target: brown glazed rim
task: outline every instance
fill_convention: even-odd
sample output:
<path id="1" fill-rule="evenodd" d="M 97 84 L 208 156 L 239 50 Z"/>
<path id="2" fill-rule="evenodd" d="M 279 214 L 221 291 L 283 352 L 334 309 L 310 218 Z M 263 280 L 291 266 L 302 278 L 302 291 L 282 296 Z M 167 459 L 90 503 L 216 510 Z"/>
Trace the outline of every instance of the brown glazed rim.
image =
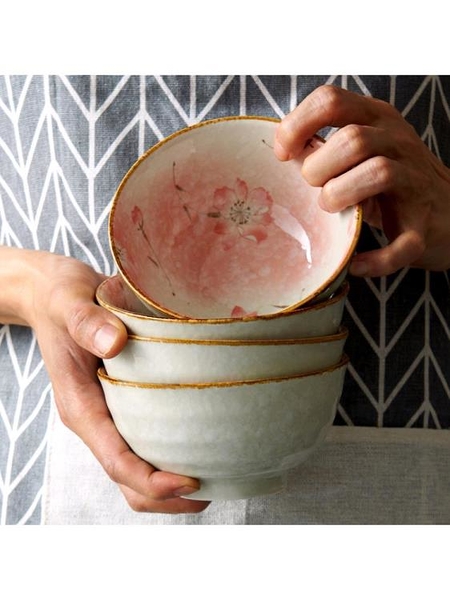
<path id="1" fill-rule="evenodd" d="M 251 115 L 238 115 L 236 116 L 227 116 L 204 121 L 181 129 L 164 138 L 148 149 L 139 157 L 126 173 L 119 185 L 113 197 L 108 223 L 108 235 L 110 247 L 115 263 L 121 275 L 136 295 L 145 303 L 166 314 L 176 318 L 186 319 L 187 317 L 163 306 L 147 296 L 139 286 L 130 278 L 121 264 L 120 255 L 116 248 L 113 236 L 113 225 L 116 208 L 123 188 L 133 173 L 140 165 L 144 161 L 161 147 L 176 138 L 193 130 L 219 123 L 237 121 L 260 121 L 280 123 L 282 119 L 265 116 Z M 312 293 L 298 302 L 282 309 L 278 312 L 291 312 L 297 308 L 306 304 L 322 293 L 329 287 L 342 271 L 346 269 L 355 251 L 362 225 L 362 206 L 356 205 L 354 216 L 356 223 L 354 236 L 346 254 L 341 261 L 337 269 Z M 322 137 L 316 134 L 315 137 L 326 143 Z"/>
<path id="2" fill-rule="evenodd" d="M 339 329 L 336 333 L 321 336 L 297 338 L 261 339 L 215 339 L 211 340 L 205 339 L 177 338 L 170 338 L 143 336 L 132 334 L 128 334 L 128 339 L 145 343 L 145 342 L 165 344 L 201 346 L 229 346 L 233 347 L 246 346 L 264 346 L 305 345 L 305 346 L 344 340 L 348 338 L 349 332 L 347 326 L 341 325 Z"/>
<path id="3" fill-rule="evenodd" d="M 339 362 L 329 367 L 297 375 L 271 378 L 265 378 L 241 381 L 231 381 L 207 383 L 180 383 L 158 384 L 149 382 L 145 383 L 132 382 L 113 378 L 107 375 L 104 367 L 100 367 L 97 372 L 97 375 L 100 380 L 115 386 L 121 387 L 147 389 L 208 389 L 230 387 L 239 387 L 253 385 L 261 385 L 271 383 L 275 383 L 292 380 L 298 380 L 328 374 L 346 367 L 349 362 L 347 355 L 343 354 Z"/>
<path id="4" fill-rule="evenodd" d="M 108 284 L 109 279 L 105 279 L 98 287 L 96 293 L 96 300 L 103 308 L 127 315 L 135 319 L 152 322 L 169 323 L 174 323 L 186 325 L 213 325 L 260 321 L 267 321 L 282 318 L 292 317 L 303 313 L 312 312 L 323 309 L 342 300 L 348 296 L 350 285 L 346 279 L 336 292 L 330 297 L 318 303 L 300 307 L 290 312 L 279 312 L 270 314 L 253 316 L 247 316 L 240 318 L 236 318 L 228 317 L 212 319 L 179 318 L 161 317 L 136 313 L 117 306 L 101 298 L 101 294 L 102 288 Z"/>

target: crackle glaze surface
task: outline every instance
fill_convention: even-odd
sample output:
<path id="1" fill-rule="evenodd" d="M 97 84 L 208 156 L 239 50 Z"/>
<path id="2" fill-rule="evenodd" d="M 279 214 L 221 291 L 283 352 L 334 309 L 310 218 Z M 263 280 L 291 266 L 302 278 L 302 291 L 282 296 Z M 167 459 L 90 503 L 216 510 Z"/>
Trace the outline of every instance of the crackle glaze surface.
<path id="1" fill-rule="evenodd" d="M 290 378 L 245 383 L 183 386 L 178 385 L 160 386 L 132 384 L 113 380 L 99 370 L 99 376 L 110 412 L 119 431 L 134 452 L 159 469 L 200 478 L 201 489 L 190 498 L 217 499 L 247 497 L 271 492 L 282 487 L 283 478 L 287 471 L 304 461 L 320 443 L 333 421 L 338 401 L 342 390 L 347 361 L 345 357 L 337 366 L 322 372 Z"/>

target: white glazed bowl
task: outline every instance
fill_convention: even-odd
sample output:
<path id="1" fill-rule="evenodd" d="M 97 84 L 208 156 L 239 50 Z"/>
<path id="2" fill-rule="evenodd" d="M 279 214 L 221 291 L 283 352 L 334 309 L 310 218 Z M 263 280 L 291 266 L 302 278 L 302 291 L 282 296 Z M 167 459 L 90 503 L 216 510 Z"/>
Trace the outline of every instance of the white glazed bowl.
<path id="1" fill-rule="evenodd" d="M 158 317 L 150 313 L 123 281 L 120 275 L 116 275 L 102 281 L 96 292 L 96 299 L 99 304 L 113 313 L 126 325 L 129 333 L 142 337 L 200 339 L 206 340 L 219 339 L 276 339 L 316 337 L 334 334 L 340 327 L 346 298 L 349 290 L 349 285 L 346 281 L 332 297 L 320 303 L 303 307 L 291 312 L 286 312 L 258 317 L 253 317 L 218 319 L 178 319 Z"/>
<path id="2" fill-rule="evenodd" d="M 111 415 L 119 432 L 135 453 L 158 469 L 199 478 L 202 488 L 188 497 L 208 500 L 244 498 L 282 490 L 288 470 L 302 463 L 322 441 L 333 420 L 342 391 L 347 361 L 345 357 L 338 365 L 323 371 L 287 378 L 232 383 L 176 385 L 138 384 L 109 378 L 100 368 L 99 377 Z"/>
<path id="3" fill-rule="evenodd" d="M 107 374 L 113 378 L 143 383 L 148 382 L 166 384 L 177 383 L 181 384 L 188 383 L 231 382 L 239 381 L 292 376 L 323 369 L 334 365 L 340 361 L 348 334 L 347 328 L 342 327 L 338 333 L 330 336 L 283 340 L 215 340 L 163 339 L 129 336 L 126 346 L 117 356 L 103 360 Z"/>
<path id="4" fill-rule="evenodd" d="M 320 188 L 310 186 L 301 176 L 303 159 L 324 143 L 317 136 L 309 140 L 300 156 L 293 161 L 281 162 L 275 157 L 272 146 L 278 120 L 264 117 L 228 117 L 200 123 L 177 132 L 157 144 L 140 157 L 124 177 L 114 196 L 109 221 L 109 239 L 114 259 L 120 273 L 136 295 L 155 312 L 181 318 L 223 318 L 246 315 L 261 315 L 290 310 L 334 292 L 342 282 L 354 251 L 361 227 L 361 207 L 351 207 L 339 213 L 327 213 L 317 203 Z"/>

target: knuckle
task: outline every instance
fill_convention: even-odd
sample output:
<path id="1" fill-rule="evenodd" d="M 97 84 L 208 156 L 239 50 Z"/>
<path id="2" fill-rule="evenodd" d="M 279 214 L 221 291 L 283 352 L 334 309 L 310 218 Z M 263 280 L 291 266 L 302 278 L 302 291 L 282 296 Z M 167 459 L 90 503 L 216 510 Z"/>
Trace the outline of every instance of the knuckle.
<path id="1" fill-rule="evenodd" d="M 67 317 L 67 325 L 69 332 L 75 340 L 82 340 L 87 336 L 91 329 L 91 313 L 89 305 L 86 302 L 74 304 L 69 311 Z"/>
<path id="2" fill-rule="evenodd" d="M 421 258 L 424 254 L 426 250 L 427 244 L 426 246 L 426 241 L 423 235 L 418 232 L 414 232 L 411 236 L 411 242 L 410 240 L 412 260 L 415 261 Z"/>
<path id="3" fill-rule="evenodd" d="M 421 204 L 423 208 L 427 208 L 428 214 L 431 208 L 426 200 L 429 195 L 429 190 L 433 190 L 433 173 L 424 169 L 410 169 L 408 172 L 408 181 L 411 193 L 418 198 L 422 198 Z"/>
<path id="4" fill-rule="evenodd" d="M 69 333 L 73 340 L 79 345 L 92 351 L 92 341 L 96 333 L 102 324 L 99 320 L 99 318 L 95 311 L 95 306 L 87 302 L 79 302 L 68 308 L 66 319 L 66 326 Z"/>
<path id="5" fill-rule="evenodd" d="M 369 276 L 376 277 L 393 274 L 406 265 L 401 255 L 400 255 L 393 249 L 392 244 L 388 244 L 387 246 L 373 253 L 372 261 L 371 262 Z"/>
<path id="6" fill-rule="evenodd" d="M 355 124 L 351 124 L 346 126 L 341 130 L 340 134 L 347 155 L 353 156 L 357 159 L 365 156 L 367 143 L 364 134 L 364 129 L 360 126 Z"/>
<path id="7" fill-rule="evenodd" d="M 402 236 L 402 243 L 398 245 L 394 243 L 387 246 L 383 254 L 383 274 L 388 274 L 393 273 L 402 268 L 410 266 L 419 261 L 426 251 L 426 242 L 421 232 L 410 230 Z"/>
<path id="8" fill-rule="evenodd" d="M 337 110 L 340 106 L 342 101 L 342 93 L 340 88 L 330 85 L 324 85 L 319 87 L 313 92 L 311 100 L 319 110 L 332 120 Z"/>
<path id="9" fill-rule="evenodd" d="M 407 266 L 406 262 L 400 257 L 393 253 L 389 253 L 384 257 L 384 261 L 382 263 L 382 274 L 392 274 L 398 271 L 398 270 Z"/>
<path id="10" fill-rule="evenodd" d="M 110 480 L 115 483 L 118 484 L 122 483 L 122 478 L 120 475 L 120 469 L 118 465 L 118 462 L 110 457 L 105 457 L 103 461 L 103 468 Z"/>
<path id="11" fill-rule="evenodd" d="M 369 160 L 369 176 L 374 181 L 383 189 L 388 190 L 392 188 L 395 179 L 393 165 L 391 160 L 384 156 L 376 156 Z"/>

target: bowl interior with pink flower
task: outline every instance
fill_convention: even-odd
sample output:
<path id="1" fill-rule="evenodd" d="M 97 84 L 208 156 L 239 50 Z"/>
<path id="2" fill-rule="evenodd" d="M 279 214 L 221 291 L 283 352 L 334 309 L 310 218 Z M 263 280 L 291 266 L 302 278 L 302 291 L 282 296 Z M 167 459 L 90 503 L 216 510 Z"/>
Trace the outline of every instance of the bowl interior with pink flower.
<path id="1" fill-rule="evenodd" d="M 273 143 L 278 120 L 264 117 L 225 117 L 192 126 L 177 132 L 155 145 L 139 158 L 124 177 L 114 197 L 109 222 L 109 234 L 111 249 L 120 274 L 139 299 L 157 313 L 188 318 L 220 318 L 262 315 L 291 310 L 320 296 L 325 291 L 333 293 L 333 281 L 338 285 L 354 251 L 361 225 L 361 212 L 357 206 L 332 215 L 321 209 L 317 201 L 321 189 L 310 186 L 301 175 L 302 161 L 324 143 L 317 136 L 308 141 L 301 155 L 292 161 L 282 162 L 274 156 Z"/>

